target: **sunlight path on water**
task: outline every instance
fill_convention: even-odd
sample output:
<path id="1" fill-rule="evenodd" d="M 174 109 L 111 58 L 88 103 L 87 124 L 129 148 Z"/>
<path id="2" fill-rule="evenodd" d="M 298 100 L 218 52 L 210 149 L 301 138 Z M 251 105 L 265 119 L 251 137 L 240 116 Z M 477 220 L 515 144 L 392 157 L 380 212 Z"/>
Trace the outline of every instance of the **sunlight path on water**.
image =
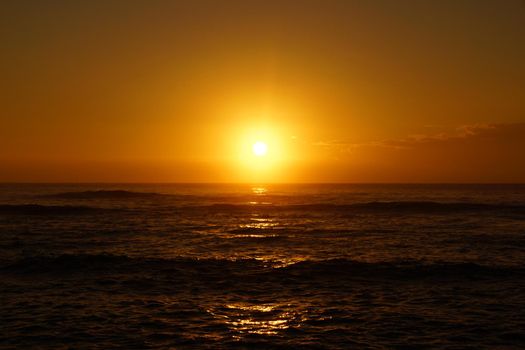
<path id="1" fill-rule="evenodd" d="M 238 339 L 243 334 L 276 335 L 280 331 L 287 329 L 293 324 L 296 327 L 300 325 L 301 315 L 293 311 L 292 305 L 261 304 L 233 303 L 214 309 L 208 309 L 207 312 L 216 318 L 224 321 L 231 330 L 238 334 L 233 336 Z"/>

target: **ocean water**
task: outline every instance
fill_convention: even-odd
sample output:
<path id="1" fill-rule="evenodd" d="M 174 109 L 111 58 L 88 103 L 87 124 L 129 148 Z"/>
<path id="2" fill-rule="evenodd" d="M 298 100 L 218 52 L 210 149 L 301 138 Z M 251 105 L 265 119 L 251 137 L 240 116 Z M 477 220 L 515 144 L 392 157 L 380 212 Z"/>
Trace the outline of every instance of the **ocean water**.
<path id="1" fill-rule="evenodd" d="M 5 349 L 230 349 L 310 349 L 525 349 L 525 185 L 204 185 L 54 184 L 46 185 L 0 184 L 0 348 Z"/>

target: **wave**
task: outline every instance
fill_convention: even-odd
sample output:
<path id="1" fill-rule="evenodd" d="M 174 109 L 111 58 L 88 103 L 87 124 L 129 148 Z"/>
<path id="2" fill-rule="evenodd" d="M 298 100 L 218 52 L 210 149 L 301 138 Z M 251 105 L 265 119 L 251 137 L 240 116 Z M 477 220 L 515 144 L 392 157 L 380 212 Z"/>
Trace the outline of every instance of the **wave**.
<path id="1" fill-rule="evenodd" d="M 301 273 L 305 271 L 323 276 L 332 276 L 335 278 L 342 276 L 347 276 L 363 278 L 386 277 L 394 279 L 422 279 L 456 278 L 465 279 L 474 278 L 497 277 L 525 276 L 525 267 L 511 266 L 490 266 L 467 262 L 448 262 L 444 261 L 429 263 L 417 261 L 402 261 L 370 263 L 344 259 L 333 259 L 322 261 L 305 261 L 297 263 L 288 267 L 289 272 L 296 272 Z"/>
<path id="2" fill-rule="evenodd" d="M 60 193 L 43 195 L 40 197 L 59 199 L 137 199 L 158 198 L 162 197 L 169 196 L 164 194 L 152 192 L 140 192 L 124 190 L 88 190 L 90 191 L 70 192 L 66 192 Z"/>
<path id="3" fill-rule="evenodd" d="M 178 194 L 169 194 L 154 192 L 143 192 L 124 190 L 88 190 L 90 191 L 70 192 L 43 195 L 39 197 L 68 200 L 132 200 L 136 199 L 149 200 L 158 200 L 160 207 L 165 209 L 182 210 L 198 210 L 218 212 L 257 211 L 333 212 L 340 213 L 408 213 L 427 214 L 462 212 L 495 212 L 505 214 L 525 214 L 525 204 L 495 203 L 463 202 L 413 201 L 378 201 L 351 203 L 332 203 L 328 202 L 291 204 L 286 202 L 293 199 L 300 200 L 300 196 L 297 198 L 274 195 L 264 197 L 265 202 L 250 202 L 255 198 L 251 196 L 198 195 Z M 180 205 L 166 207 L 161 204 L 168 204 L 163 199 L 175 200 L 180 201 Z"/>
<path id="4" fill-rule="evenodd" d="M 105 209 L 93 207 L 85 206 L 74 206 L 68 205 L 62 206 L 48 205 L 26 204 L 21 205 L 0 205 L 0 214 L 17 215 L 71 215 L 86 214 L 104 211 L 112 209 Z"/>
<path id="5" fill-rule="evenodd" d="M 377 214 L 442 214 L 464 212 L 488 212 L 492 214 L 515 215 L 521 216 L 525 215 L 525 205 L 499 204 L 469 203 L 416 202 L 409 201 L 401 202 L 370 202 L 347 204 L 320 203 L 316 204 L 273 204 L 269 203 L 259 204 L 236 204 L 232 203 L 200 205 L 165 206 L 160 200 L 155 209 L 182 212 L 187 211 L 228 213 L 235 212 L 308 212 L 312 213 L 321 212 L 329 212 L 343 215 L 348 214 L 370 213 Z M 60 215 L 79 214 L 113 210 L 120 210 L 115 208 L 104 208 L 80 205 L 76 205 L 4 204 L 0 206 L 0 214 L 13 214 L 36 215 L 41 214 Z M 170 195 L 166 195 L 155 193 L 142 193 L 122 191 L 90 191 L 83 192 L 59 194 L 55 196 L 72 196 L 68 199 L 120 199 L 152 199 Z"/>
<path id="6" fill-rule="evenodd" d="M 303 261 L 282 267 L 258 260 L 252 259 L 231 260 L 227 259 L 199 259 L 185 258 L 163 259 L 138 258 L 121 255 L 101 254 L 97 255 L 79 254 L 67 255 L 25 258 L 3 266 L 0 270 L 0 274 L 17 275 L 35 274 L 100 273 L 108 274 L 115 273 L 132 273 L 175 276 L 192 278 L 219 279 L 235 277 L 245 279 L 254 278 L 263 280 L 299 278 L 301 280 L 323 279 L 334 280 L 363 280 L 386 279 L 399 280 L 422 279 L 474 279 L 497 278 L 525 278 L 525 266 L 489 266 L 472 263 L 443 262 L 423 263 L 419 261 L 363 262 L 346 259 L 336 259 L 317 261 L 311 260 Z"/>
<path id="7" fill-rule="evenodd" d="M 205 195 L 179 194 L 170 194 L 154 192 L 146 192 L 123 190 L 87 190 L 89 191 L 66 192 L 50 194 L 40 195 L 39 198 L 73 200 L 107 200 L 119 200 L 148 199 L 152 200 L 171 199 L 186 201 L 196 201 L 196 202 L 205 200 L 219 202 L 226 202 L 235 198 L 231 196 Z"/>
<path id="8" fill-rule="evenodd" d="M 520 211 L 525 212 L 525 206 L 506 204 L 495 204 L 464 202 L 444 202 L 422 201 L 395 201 L 393 202 L 377 202 L 359 203 L 351 205 L 352 208 L 356 209 L 376 211 L 392 211 L 427 212 L 446 212 L 469 211 Z"/>
<path id="9" fill-rule="evenodd" d="M 247 267 L 263 267 L 259 260 L 252 259 L 236 260 L 218 259 L 202 259 L 180 258 L 169 259 L 149 258 L 136 258 L 123 255 L 101 254 L 64 254 L 57 256 L 38 256 L 25 258 L 0 268 L 0 272 L 7 273 L 45 273 L 90 272 L 98 272 L 102 271 L 107 273 L 114 272 L 153 272 L 157 273 L 166 272 L 177 270 L 182 273 L 188 273 L 192 271 L 206 270 L 219 272 L 228 270 L 228 266 L 232 268 L 237 267 L 241 265 Z"/>
<path id="10" fill-rule="evenodd" d="M 206 209 L 214 211 L 243 211 L 256 209 L 271 211 L 278 210 L 301 211 L 322 211 L 345 212 L 398 212 L 431 213 L 463 212 L 474 211 L 493 211 L 515 213 L 525 213 L 525 205 L 499 204 L 472 203 L 464 202 L 444 202 L 422 201 L 394 201 L 384 202 L 376 201 L 374 202 L 368 202 L 348 204 L 333 204 L 329 203 L 307 204 L 276 205 L 272 204 L 214 204 L 207 206 L 193 207 L 195 208 Z"/>
<path id="11" fill-rule="evenodd" d="M 201 202 L 224 203 L 235 201 L 235 205 L 244 202 L 248 202 L 255 198 L 251 195 L 242 195 L 234 194 L 230 195 L 218 194 L 183 194 L 151 192 L 147 192 L 124 190 L 89 190 L 85 191 L 81 191 L 65 192 L 39 195 L 38 198 L 72 200 L 87 200 L 108 199 L 112 200 L 155 199 L 172 199 L 184 201 L 188 201 L 197 203 Z M 271 195 L 266 198 L 277 199 L 281 201 L 285 200 L 289 200 L 294 197 L 278 195 Z"/>

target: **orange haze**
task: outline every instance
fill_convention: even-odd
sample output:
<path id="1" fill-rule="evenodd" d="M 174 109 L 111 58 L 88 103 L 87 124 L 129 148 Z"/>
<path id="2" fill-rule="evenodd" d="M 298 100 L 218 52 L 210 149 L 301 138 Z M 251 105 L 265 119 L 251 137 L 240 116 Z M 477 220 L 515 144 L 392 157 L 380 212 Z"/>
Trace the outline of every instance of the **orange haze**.
<path id="1" fill-rule="evenodd" d="M 7 1 L 0 4 L 0 40 L 2 44 L 0 92 L 0 181 L 31 182 L 297 182 L 525 182 L 525 5 L 522 0 L 496 1 L 460 0 L 440 1 L 265 0 L 105 1 L 33 1 Z M 259 138 L 269 144 L 268 156 L 255 158 L 248 151 Z"/>

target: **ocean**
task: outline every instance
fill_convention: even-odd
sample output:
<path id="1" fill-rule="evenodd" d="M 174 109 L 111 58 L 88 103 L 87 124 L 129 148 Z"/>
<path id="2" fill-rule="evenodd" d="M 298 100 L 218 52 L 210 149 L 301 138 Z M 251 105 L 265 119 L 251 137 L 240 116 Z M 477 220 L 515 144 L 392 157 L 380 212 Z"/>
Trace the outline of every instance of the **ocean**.
<path id="1" fill-rule="evenodd" d="M 262 185 L 172 184 L 0 184 L 0 349 L 419 349 L 524 349 L 525 343 L 525 185 L 406 185 L 352 184 Z"/>

